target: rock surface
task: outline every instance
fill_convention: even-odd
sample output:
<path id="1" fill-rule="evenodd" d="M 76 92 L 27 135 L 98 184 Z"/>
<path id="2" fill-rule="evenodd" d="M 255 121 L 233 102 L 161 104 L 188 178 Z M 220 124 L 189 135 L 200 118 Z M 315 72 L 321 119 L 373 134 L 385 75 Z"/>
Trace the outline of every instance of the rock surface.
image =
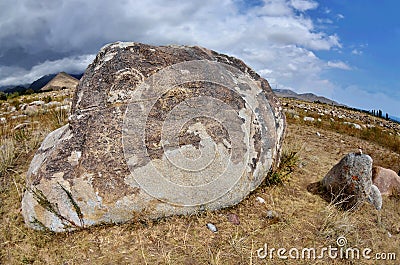
<path id="1" fill-rule="evenodd" d="M 378 188 L 372 184 L 372 164 L 373 160 L 370 156 L 363 154 L 350 153 L 344 157 L 341 161 L 332 168 L 322 180 L 322 184 L 326 190 L 330 193 L 332 200 L 346 210 L 357 209 L 362 203 L 367 201 L 372 203 L 378 211 L 382 206 L 382 200 Z"/>
<path id="2" fill-rule="evenodd" d="M 374 185 L 376 185 L 382 195 L 388 195 L 386 196 L 395 195 L 400 195 L 400 176 L 397 175 L 395 171 L 381 167 L 378 166 L 374 166 L 372 172 L 372 178 Z"/>
<path id="3" fill-rule="evenodd" d="M 187 214 L 207 209 L 212 210 L 237 204 L 263 181 L 268 171 L 278 162 L 285 124 L 281 108 L 268 83 L 240 60 L 200 47 L 174 46 L 162 46 L 158 47 L 135 43 L 113 43 L 102 48 L 92 64 L 88 67 L 75 92 L 68 124 L 49 134 L 41 145 L 32 161 L 27 174 L 27 188 L 22 201 L 22 211 L 26 224 L 33 228 L 40 229 L 46 227 L 53 231 L 62 231 L 104 223 L 118 223 L 128 221 L 135 215 L 141 214 L 154 218 L 177 214 Z"/>

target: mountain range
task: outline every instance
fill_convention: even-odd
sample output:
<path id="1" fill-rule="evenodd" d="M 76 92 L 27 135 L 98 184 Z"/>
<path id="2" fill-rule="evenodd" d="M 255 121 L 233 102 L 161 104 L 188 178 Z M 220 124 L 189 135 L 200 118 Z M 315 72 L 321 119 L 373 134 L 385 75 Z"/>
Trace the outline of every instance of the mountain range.
<path id="1" fill-rule="evenodd" d="M 43 88 L 51 81 L 55 79 L 54 83 L 54 87 L 59 88 L 57 84 L 61 84 L 65 81 L 67 85 L 70 85 L 71 85 L 71 80 L 73 79 L 77 81 L 84 75 L 82 74 L 69 74 L 62 72 L 61 73 L 55 74 L 49 74 L 41 77 L 30 84 L 26 84 L 14 86 L 4 86 L 0 87 L 0 91 L 3 91 L 7 93 L 19 92 L 23 92 L 28 89 L 32 89 L 36 92 L 40 91 Z M 50 86 L 51 84 L 47 87 L 47 90 L 51 90 Z M 65 86 L 67 86 L 62 84 L 61 88 Z M 61 83 L 60 79 L 64 80 Z"/>
<path id="2" fill-rule="evenodd" d="M 37 92 L 56 90 L 60 90 L 66 88 L 75 88 L 83 74 L 68 74 L 64 72 L 61 72 L 57 74 L 50 74 L 43 76 L 30 84 L 21 85 L 13 86 L 4 86 L 0 87 L 0 91 L 5 91 L 3 92 L 10 93 L 17 92 L 22 93 L 26 91 L 27 89 L 31 89 Z M 289 89 L 273 89 L 273 92 L 279 97 L 296 99 L 309 102 L 318 102 L 336 106 L 348 107 L 347 106 L 325 97 L 316 95 L 312 93 L 297 93 Z M 397 122 L 400 122 L 400 118 L 390 115 L 390 119 Z"/>
<path id="3" fill-rule="evenodd" d="M 79 79 L 72 76 L 64 72 L 61 72 L 58 74 L 53 78 L 44 86 L 39 90 L 42 91 L 60 90 L 68 88 L 69 89 L 74 89 L 77 85 L 79 83 Z"/>
<path id="4" fill-rule="evenodd" d="M 291 90 L 287 89 L 273 89 L 273 91 L 278 97 L 291 98 L 292 98 L 309 102 L 317 102 L 338 106 L 346 106 L 335 101 L 322 96 L 318 96 L 312 93 L 305 93 L 299 94 Z"/>

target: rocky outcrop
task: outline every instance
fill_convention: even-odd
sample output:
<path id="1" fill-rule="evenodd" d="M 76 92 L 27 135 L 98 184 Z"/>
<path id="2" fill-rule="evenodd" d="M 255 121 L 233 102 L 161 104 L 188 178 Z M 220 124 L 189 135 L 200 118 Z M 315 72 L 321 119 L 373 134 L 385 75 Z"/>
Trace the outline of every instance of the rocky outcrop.
<path id="1" fill-rule="evenodd" d="M 285 124 L 281 108 L 268 83 L 240 60 L 201 47 L 171 46 L 158 47 L 135 43 L 114 43 L 103 47 L 83 76 L 74 96 L 69 124 L 49 134 L 41 145 L 31 163 L 27 176 L 27 189 L 22 200 L 22 210 L 26 223 L 31 227 L 39 229 L 46 227 L 54 231 L 61 231 L 103 223 L 121 223 L 141 214 L 151 218 L 157 218 L 174 214 L 186 214 L 207 209 L 212 210 L 233 205 L 239 202 L 262 182 L 268 171 L 278 162 Z"/>
<path id="2" fill-rule="evenodd" d="M 397 175 L 395 171 L 381 167 L 377 166 L 374 166 L 372 172 L 372 178 L 373 182 L 378 188 L 382 195 L 388 195 L 386 196 L 395 195 L 400 195 L 400 176 Z"/>
<path id="3" fill-rule="evenodd" d="M 363 154 L 351 153 L 347 155 L 329 171 L 322 181 L 323 186 L 331 196 L 334 203 L 339 205 L 343 208 L 348 210 L 351 209 L 356 209 L 363 203 L 367 201 L 373 204 L 376 209 L 380 210 L 382 206 L 381 194 L 376 186 L 372 184 L 372 164 L 373 160 L 370 156 Z"/>

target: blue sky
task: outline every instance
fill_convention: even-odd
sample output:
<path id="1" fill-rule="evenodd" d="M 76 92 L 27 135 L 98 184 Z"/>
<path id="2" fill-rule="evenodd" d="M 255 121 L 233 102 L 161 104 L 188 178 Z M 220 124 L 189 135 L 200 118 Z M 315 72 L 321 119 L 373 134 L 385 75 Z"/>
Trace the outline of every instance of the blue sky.
<path id="1" fill-rule="evenodd" d="M 198 45 L 235 56 L 243 60 L 269 81 L 273 88 L 287 88 L 299 92 L 311 92 L 328 97 L 350 106 L 365 109 L 380 109 L 394 116 L 400 116 L 400 77 L 399 73 L 400 59 L 400 20 L 396 14 L 400 8 L 400 2 L 395 0 L 368 1 L 356 0 L 347 1 L 343 0 L 204 0 L 200 1 L 156 0 L 117 0 L 113 1 L 101 0 L 1 0 L 0 5 L 0 86 L 32 82 L 43 75 L 63 71 L 74 73 L 82 72 L 93 59 L 98 50 L 105 44 L 119 40 L 142 42 L 157 45 L 175 44 Z"/>
<path id="2" fill-rule="evenodd" d="M 400 50 L 400 19 L 398 19 L 398 10 L 400 10 L 400 1 L 369 1 L 355 0 L 351 1 L 331 0 L 329 1 L 319 1 L 320 8 L 310 12 L 310 16 L 317 21 L 325 8 L 326 16 L 334 22 L 327 26 L 327 31 L 336 33 L 340 38 L 343 47 L 337 51 L 315 52 L 321 59 L 330 60 L 339 60 L 344 62 L 350 67 L 349 71 L 331 70 L 324 75 L 342 89 L 341 93 L 332 95 L 338 100 L 350 105 L 368 109 L 375 107 L 388 111 L 393 115 L 400 116 Z M 363 96 L 357 96 L 360 89 Z"/>

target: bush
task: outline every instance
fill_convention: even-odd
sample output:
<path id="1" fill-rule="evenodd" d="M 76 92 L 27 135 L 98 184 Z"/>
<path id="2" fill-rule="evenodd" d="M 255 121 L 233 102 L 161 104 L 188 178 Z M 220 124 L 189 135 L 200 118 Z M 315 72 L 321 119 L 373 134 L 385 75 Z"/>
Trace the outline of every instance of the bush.
<path id="1" fill-rule="evenodd" d="M 42 100 L 46 103 L 48 103 L 52 101 L 52 97 L 50 95 L 46 97 Z"/>
<path id="2" fill-rule="evenodd" d="M 12 99 L 17 97 L 20 96 L 19 92 L 14 92 L 12 93 L 7 95 L 8 100 L 9 99 Z"/>
<path id="3" fill-rule="evenodd" d="M 26 95 L 30 95 L 35 93 L 36 92 L 32 89 L 31 88 L 27 89 L 24 93 Z"/>
<path id="4" fill-rule="evenodd" d="M 0 100 L 7 100 L 7 94 L 5 92 L 1 91 L 0 92 Z"/>
<path id="5" fill-rule="evenodd" d="M 290 178 L 291 173 L 293 173 L 298 163 L 298 159 L 297 152 L 291 151 L 283 151 L 282 155 L 281 156 L 281 161 L 277 169 L 269 172 L 266 178 L 266 185 L 268 186 L 282 184 L 285 182 L 287 182 Z"/>

